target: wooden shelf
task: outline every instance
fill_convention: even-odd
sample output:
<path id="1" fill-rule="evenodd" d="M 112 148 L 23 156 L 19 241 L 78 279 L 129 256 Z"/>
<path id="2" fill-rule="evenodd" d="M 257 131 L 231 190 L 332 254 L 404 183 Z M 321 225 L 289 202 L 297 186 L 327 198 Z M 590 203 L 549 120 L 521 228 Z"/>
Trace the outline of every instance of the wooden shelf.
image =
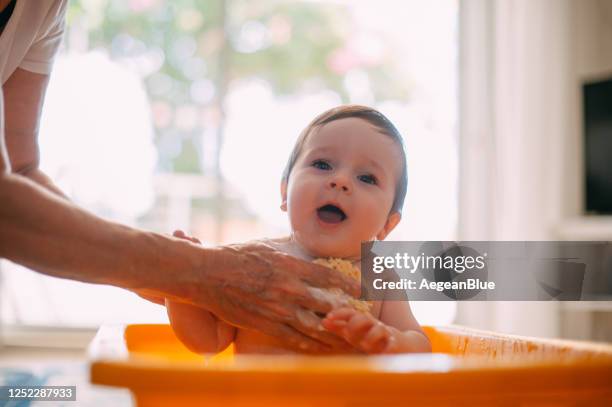
<path id="1" fill-rule="evenodd" d="M 596 312 L 612 312 L 612 295 L 607 300 L 599 301 L 581 301 L 561 302 L 563 311 L 573 311 Z"/>
<path id="2" fill-rule="evenodd" d="M 612 241 L 612 216 L 585 216 L 568 219 L 562 222 L 555 227 L 555 233 L 560 239 L 569 241 L 573 240 L 588 241 Z"/>

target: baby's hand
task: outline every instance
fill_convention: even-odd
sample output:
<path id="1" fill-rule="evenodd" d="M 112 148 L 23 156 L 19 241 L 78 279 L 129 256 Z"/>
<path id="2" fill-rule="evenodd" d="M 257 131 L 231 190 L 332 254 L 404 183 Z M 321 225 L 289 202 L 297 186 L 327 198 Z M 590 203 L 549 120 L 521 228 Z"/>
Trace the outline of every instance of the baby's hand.
<path id="1" fill-rule="evenodd" d="M 339 308 L 328 313 L 326 317 L 322 322 L 323 326 L 328 330 L 342 337 L 353 346 L 360 351 L 367 353 L 383 353 L 390 348 L 391 344 L 394 339 L 392 329 L 372 316 L 371 314 L 361 312 L 351 308 Z"/>

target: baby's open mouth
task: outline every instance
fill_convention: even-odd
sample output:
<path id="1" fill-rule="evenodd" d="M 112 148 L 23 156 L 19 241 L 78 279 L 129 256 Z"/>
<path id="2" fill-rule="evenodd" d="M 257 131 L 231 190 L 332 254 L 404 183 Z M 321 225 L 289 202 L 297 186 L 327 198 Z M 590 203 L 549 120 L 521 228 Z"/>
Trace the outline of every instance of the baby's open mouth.
<path id="1" fill-rule="evenodd" d="M 321 207 L 317 209 L 317 214 L 320 220 L 326 223 L 330 223 L 334 224 L 339 223 L 343 221 L 347 218 L 346 214 L 338 207 L 332 204 L 328 204 Z"/>

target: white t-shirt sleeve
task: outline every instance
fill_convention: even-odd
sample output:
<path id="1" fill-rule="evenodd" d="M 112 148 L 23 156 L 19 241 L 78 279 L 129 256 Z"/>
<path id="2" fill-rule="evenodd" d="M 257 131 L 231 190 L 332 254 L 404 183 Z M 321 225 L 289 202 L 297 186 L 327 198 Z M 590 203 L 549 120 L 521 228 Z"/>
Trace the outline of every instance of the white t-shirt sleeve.
<path id="1" fill-rule="evenodd" d="M 65 13 L 67 4 L 67 0 L 59 0 L 50 8 L 39 31 L 37 36 L 24 57 L 19 67 L 28 71 L 41 74 L 49 74 L 52 69 L 53 61 L 61 44 L 65 27 Z"/>

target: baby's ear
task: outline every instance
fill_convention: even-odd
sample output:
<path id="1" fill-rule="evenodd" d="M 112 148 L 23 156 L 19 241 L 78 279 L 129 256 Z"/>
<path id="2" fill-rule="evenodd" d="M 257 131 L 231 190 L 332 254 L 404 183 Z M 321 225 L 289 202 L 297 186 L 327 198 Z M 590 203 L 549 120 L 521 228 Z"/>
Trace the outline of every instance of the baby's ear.
<path id="1" fill-rule="evenodd" d="M 388 217 L 388 218 L 382 230 L 377 234 L 376 238 L 379 240 L 384 240 L 389 233 L 395 228 L 401 219 L 401 214 L 398 212 L 392 212 Z"/>
<path id="2" fill-rule="evenodd" d="M 286 212 L 287 210 L 287 182 L 282 180 L 281 185 L 281 203 L 280 207 L 282 211 Z"/>

